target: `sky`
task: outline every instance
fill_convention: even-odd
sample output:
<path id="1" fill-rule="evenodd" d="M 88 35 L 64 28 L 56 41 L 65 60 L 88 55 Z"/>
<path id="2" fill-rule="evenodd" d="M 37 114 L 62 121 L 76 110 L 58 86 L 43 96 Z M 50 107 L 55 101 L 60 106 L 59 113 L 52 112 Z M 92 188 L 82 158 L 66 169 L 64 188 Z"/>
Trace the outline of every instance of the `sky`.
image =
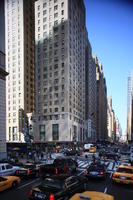
<path id="1" fill-rule="evenodd" d="M 127 76 L 129 76 L 133 70 L 133 2 L 126 0 L 83 0 L 86 8 L 86 24 L 88 32 L 88 37 L 92 47 L 92 55 L 96 54 L 98 58 L 99 63 L 102 63 L 104 75 L 106 79 L 107 91 L 107 96 L 112 96 L 112 100 L 113 108 L 115 112 L 116 116 L 119 120 L 122 129 L 123 135 L 126 129 L 127 107 Z"/>

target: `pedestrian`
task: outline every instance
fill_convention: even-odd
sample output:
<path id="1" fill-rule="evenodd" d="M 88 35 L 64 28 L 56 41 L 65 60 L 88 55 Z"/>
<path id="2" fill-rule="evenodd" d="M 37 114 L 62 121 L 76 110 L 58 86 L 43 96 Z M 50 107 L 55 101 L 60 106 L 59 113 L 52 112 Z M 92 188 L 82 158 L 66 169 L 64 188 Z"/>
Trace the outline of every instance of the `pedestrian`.
<path id="1" fill-rule="evenodd" d="M 94 165 L 96 160 L 96 159 L 94 154 L 93 154 L 92 158 L 93 160 Z"/>

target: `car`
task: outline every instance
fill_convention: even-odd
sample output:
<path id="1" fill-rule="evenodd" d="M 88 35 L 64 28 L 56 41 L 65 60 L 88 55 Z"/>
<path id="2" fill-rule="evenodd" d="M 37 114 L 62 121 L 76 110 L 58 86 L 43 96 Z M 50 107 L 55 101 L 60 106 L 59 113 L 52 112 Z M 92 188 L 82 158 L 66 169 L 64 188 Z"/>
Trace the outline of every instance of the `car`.
<path id="1" fill-rule="evenodd" d="M 61 157 L 57 157 L 59 158 L 56 158 L 52 164 L 47 164 L 41 167 L 41 172 L 43 177 L 48 176 L 46 175 L 63 174 L 70 174 L 75 173 L 78 165 L 76 161 L 70 158 Z"/>
<path id="2" fill-rule="evenodd" d="M 133 166 L 129 165 L 120 165 L 113 174 L 112 178 L 113 182 L 127 184 L 133 184 Z"/>
<path id="3" fill-rule="evenodd" d="M 15 176 L 0 176 L 0 192 L 4 191 L 5 190 L 10 188 L 14 188 L 17 187 L 17 186 L 20 182 L 20 178 Z"/>
<path id="4" fill-rule="evenodd" d="M 91 153 L 95 153 L 96 151 L 96 147 L 90 147 L 89 152 Z"/>
<path id="5" fill-rule="evenodd" d="M 121 156 L 113 152 L 106 152 L 103 154 L 104 160 L 108 159 L 112 159 L 116 161 L 119 160 L 120 157 Z"/>
<path id="6" fill-rule="evenodd" d="M 22 167 L 21 167 L 16 171 L 16 175 L 22 177 L 31 177 L 36 176 L 37 178 L 40 174 L 40 168 L 34 164 L 32 163 L 27 163 Z"/>
<path id="7" fill-rule="evenodd" d="M 105 179 L 106 177 L 106 169 L 105 165 L 98 162 L 99 163 L 91 163 L 87 169 L 86 168 L 85 173 L 86 177 L 91 178 L 96 178 Z"/>
<path id="8" fill-rule="evenodd" d="M 86 199 L 91 200 L 114 200 L 114 197 L 111 195 L 106 194 L 102 192 L 92 191 L 86 191 L 82 193 L 77 193 L 68 200 L 82 200 L 80 199 L 84 200 L 88 200 Z"/>
<path id="9" fill-rule="evenodd" d="M 10 175 L 14 175 L 19 168 L 19 166 L 13 166 L 8 163 L 0 163 L 0 176 Z"/>
<path id="10" fill-rule="evenodd" d="M 77 192 L 81 192 L 84 190 L 86 190 L 87 183 L 88 181 L 86 177 L 82 176 L 72 176 L 60 175 L 56 175 L 54 176 L 48 177 L 43 180 L 39 185 L 32 188 L 31 189 L 29 193 L 29 199 L 32 200 L 38 200 L 42 199 L 49 200 L 68 200 L 71 196 Z"/>

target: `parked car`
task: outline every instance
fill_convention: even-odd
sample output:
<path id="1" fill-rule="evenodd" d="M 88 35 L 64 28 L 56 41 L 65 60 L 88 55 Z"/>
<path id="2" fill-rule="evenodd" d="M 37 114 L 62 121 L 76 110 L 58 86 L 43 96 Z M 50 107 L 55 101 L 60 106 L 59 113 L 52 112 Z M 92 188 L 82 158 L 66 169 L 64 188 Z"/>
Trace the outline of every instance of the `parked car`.
<path id="1" fill-rule="evenodd" d="M 13 188 L 17 187 L 17 186 L 20 182 L 20 178 L 15 176 L 0 176 L 0 192 L 10 188 Z"/>
<path id="2" fill-rule="evenodd" d="M 133 184 L 133 166 L 127 165 L 120 165 L 114 173 L 113 172 L 112 180 L 117 183 L 129 184 Z"/>
<path id="3" fill-rule="evenodd" d="M 69 200 L 79 200 L 83 199 L 86 200 L 84 199 L 88 200 L 86 199 L 90 200 L 88 199 L 95 200 L 114 200 L 114 197 L 111 195 L 106 194 L 102 192 L 92 191 L 86 191 L 82 193 L 78 193 L 71 197 Z"/>
<path id="4" fill-rule="evenodd" d="M 104 164 L 98 163 L 92 163 L 85 171 L 85 173 L 86 177 L 97 178 L 105 179 L 106 177 L 106 168 Z"/>
<path id="5" fill-rule="evenodd" d="M 41 172 L 43 176 L 58 174 L 64 174 L 68 173 L 71 174 L 75 172 L 78 165 L 76 161 L 70 158 L 58 157 L 57 160 L 56 158 L 52 164 L 47 164 L 41 167 Z"/>
<path id="6" fill-rule="evenodd" d="M 69 177 L 65 175 L 59 175 L 57 176 L 53 176 L 45 178 L 43 182 L 30 190 L 29 197 L 31 200 L 35 199 L 36 200 L 41 200 L 39 199 L 46 200 L 53 200 L 51 199 L 58 200 L 68 200 L 71 196 L 77 192 L 81 192 L 86 189 L 87 182 L 88 182 L 86 178 L 82 176 L 71 176 Z"/>
<path id="7" fill-rule="evenodd" d="M 22 177 L 29 177 L 36 176 L 36 177 L 40 175 L 40 168 L 38 167 L 34 164 L 30 163 L 26 163 L 23 167 L 19 168 L 16 172 L 16 175 Z"/>
<path id="8" fill-rule="evenodd" d="M 13 166 L 8 163 L 0 163 L 0 176 L 13 175 L 14 175 L 19 168 L 19 166 Z"/>

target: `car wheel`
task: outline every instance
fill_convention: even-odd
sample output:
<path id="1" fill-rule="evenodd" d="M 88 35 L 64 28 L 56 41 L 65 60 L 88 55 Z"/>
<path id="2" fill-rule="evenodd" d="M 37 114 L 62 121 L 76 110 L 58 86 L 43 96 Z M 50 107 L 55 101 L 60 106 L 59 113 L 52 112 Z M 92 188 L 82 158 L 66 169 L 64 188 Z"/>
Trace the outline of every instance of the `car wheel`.
<path id="1" fill-rule="evenodd" d="M 12 188 L 16 188 L 18 186 L 18 182 L 16 181 L 15 180 L 12 184 Z"/>

